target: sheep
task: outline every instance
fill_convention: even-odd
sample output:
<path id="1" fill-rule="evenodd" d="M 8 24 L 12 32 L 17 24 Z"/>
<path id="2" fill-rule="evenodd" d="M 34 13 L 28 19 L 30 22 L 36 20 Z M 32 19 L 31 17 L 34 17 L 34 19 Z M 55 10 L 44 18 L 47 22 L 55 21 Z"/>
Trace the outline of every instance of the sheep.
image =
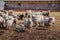
<path id="1" fill-rule="evenodd" d="M 3 16 L 4 14 L 1 10 L 0 12 L 0 16 Z"/>
<path id="2" fill-rule="evenodd" d="M 14 18 L 12 16 L 8 16 L 6 23 L 7 29 L 11 29 L 10 28 L 13 24 Z"/>
<path id="3" fill-rule="evenodd" d="M 44 26 L 44 16 L 40 13 L 42 12 L 35 12 L 35 15 L 34 13 L 32 17 L 34 18 L 32 18 L 34 23 L 36 26 L 37 28 L 39 24 L 40 27 L 40 25 Z"/>
<path id="4" fill-rule="evenodd" d="M 15 25 L 18 20 L 17 15 L 17 14 L 12 14 L 14 15 L 10 15 L 14 18 L 14 23 Z"/>
<path id="5" fill-rule="evenodd" d="M 0 16 L 1 16 L 5 19 L 7 15 L 7 12 L 6 11 L 2 11 L 1 13 L 0 11 Z"/>
<path id="6" fill-rule="evenodd" d="M 49 21 L 49 17 L 45 17 L 44 20 L 44 26 L 49 26 L 49 22 L 47 21 Z"/>
<path id="7" fill-rule="evenodd" d="M 13 23 L 13 25 L 17 26 L 18 22 L 18 18 L 16 17 L 15 16 Z"/>
<path id="8" fill-rule="evenodd" d="M 54 16 L 50 16 L 49 19 L 49 24 L 52 28 L 52 26 L 55 22 L 55 17 Z"/>
<path id="9" fill-rule="evenodd" d="M 33 25 L 34 28 L 36 25 L 36 19 L 34 14 L 32 17 Z"/>
<path id="10" fill-rule="evenodd" d="M 37 27 L 39 25 L 40 26 L 44 26 L 44 16 L 42 15 L 38 15 L 37 19 L 36 17 L 36 21 Z"/>
<path id="11" fill-rule="evenodd" d="M 0 17 L 0 23 L 1 27 L 5 27 L 5 20 L 1 15 Z"/>
<path id="12" fill-rule="evenodd" d="M 16 31 L 18 32 L 22 31 L 20 32 L 23 32 L 25 31 L 25 27 L 24 24 L 21 24 L 16 26 Z"/>
<path id="13" fill-rule="evenodd" d="M 55 17 L 51 16 L 44 18 L 44 25 L 47 26 L 51 26 L 52 28 L 52 26 L 55 22 Z"/>
<path id="14" fill-rule="evenodd" d="M 26 12 L 28 17 L 29 15 L 32 16 L 32 11 L 31 10 L 27 10 Z"/>
<path id="15" fill-rule="evenodd" d="M 25 27 L 29 29 L 30 33 L 33 25 L 33 22 L 27 21 L 24 22 Z"/>
<path id="16" fill-rule="evenodd" d="M 9 10 L 8 13 L 8 15 L 12 16 L 13 14 L 13 10 Z"/>
<path id="17" fill-rule="evenodd" d="M 32 15 L 28 15 L 24 22 L 25 27 L 29 29 L 30 33 L 32 31 L 33 23 L 31 16 Z"/>
<path id="18" fill-rule="evenodd" d="M 42 15 L 45 16 L 49 16 L 50 14 L 50 10 L 46 11 L 42 11 Z"/>
<path id="19" fill-rule="evenodd" d="M 13 26 L 14 26 L 17 27 L 15 26 L 19 23 L 17 23 L 18 21 L 17 14 L 11 14 L 11 15 L 8 14 L 9 17 L 10 15 L 11 17 L 13 20 Z M 13 11 L 12 10 L 12 12 L 13 12 Z M 12 17 L 13 17 L 13 18 L 12 18 Z"/>
<path id="20" fill-rule="evenodd" d="M 17 17 L 18 15 L 18 20 L 22 20 L 24 16 L 23 14 L 18 14 Z"/>
<path id="21" fill-rule="evenodd" d="M 33 11 L 32 14 L 33 15 L 42 15 L 42 12 L 38 11 L 37 12 Z"/>
<path id="22" fill-rule="evenodd" d="M 0 18 L 4 20 L 0 21 L 3 23 L 4 28 L 6 25 L 5 21 L 6 23 L 6 19 L 8 15 L 7 16 L 6 12 L 2 12 L 4 11 L 0 12 Z M 2 22 L 2 21 L 3 21 L 4 22 Z"/>
<path id="23" fill-rule="evenodd" d="M 4 14 L 4 13 L 0 11 L 0 16 L 3 16 Z"/>

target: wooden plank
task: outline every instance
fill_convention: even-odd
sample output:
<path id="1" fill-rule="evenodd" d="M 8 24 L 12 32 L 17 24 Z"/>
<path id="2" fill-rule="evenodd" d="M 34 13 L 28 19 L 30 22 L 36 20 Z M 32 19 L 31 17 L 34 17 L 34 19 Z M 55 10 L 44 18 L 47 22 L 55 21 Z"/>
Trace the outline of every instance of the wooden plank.
<path id="1" fill-rule="evenodd" d="M 60 0 L 3 0 L 6 1 L 60 1 Z"/>

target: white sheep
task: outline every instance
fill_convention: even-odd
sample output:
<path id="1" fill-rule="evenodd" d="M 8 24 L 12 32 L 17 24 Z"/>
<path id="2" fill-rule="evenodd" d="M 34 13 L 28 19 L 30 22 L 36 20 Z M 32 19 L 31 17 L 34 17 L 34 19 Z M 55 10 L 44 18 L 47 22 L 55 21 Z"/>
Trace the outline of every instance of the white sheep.
<path id="1" fill-rule="evenodd" d="M 33 18 L 32 19 L 33 21 L 37 28 L 38 26 L 39 25 L 44 26 L 44 17 L 41 12 L 33 12 L 36 14 L 33 14 Z"/>
<path id="2" fill-rule="evenodd" d="M 9 28 L 13 25 L 14 19 L 12 16 L 8 16 L 6 23 L 7 25 L 7 29 L 11 29 Z"/>
<path id="3" fill-rule="evenodd" d="M 18 21 L 17 14 L 12 14 L 14 15 L 10 15 L 14 18 L 13 26 L 14 24 L 16 26 Z"/>
<path id="4" fill-rule="evenodd" d="M 44 26 L 44 16 L 42 15 L 38 15 L 36 18 L 36 24 L 40 26 Z"/>
<path id="5" fill-rule="evenodd" d="M 26 11 L 27 15 L 28 17 L 29 15 L 32 16 L 32 10 L 28 10 Z"/>

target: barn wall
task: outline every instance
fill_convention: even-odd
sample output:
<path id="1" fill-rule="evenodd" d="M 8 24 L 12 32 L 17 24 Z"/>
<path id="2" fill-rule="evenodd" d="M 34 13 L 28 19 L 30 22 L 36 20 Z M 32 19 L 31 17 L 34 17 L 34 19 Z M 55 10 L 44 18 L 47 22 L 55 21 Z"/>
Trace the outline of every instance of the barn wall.
<path id="1" fill-rule="evenodd" d="M 18 3 L 14 2 L 6 2 L 5 10 L 6 9 L 11 9 L 18 10 L 22 10 L 26 9 L 24 10 L 29 9 L 35 10 L 33 9 L 38 10 L 38 9 L 41 10 L 46 10 L 52 9 L 56 10 L 54 9 L 60 10 L 60 3 L 45 3 L 47 2 L 43 3 L 44 2 L 40 3 L 20 3 L 16 2 Z"/>

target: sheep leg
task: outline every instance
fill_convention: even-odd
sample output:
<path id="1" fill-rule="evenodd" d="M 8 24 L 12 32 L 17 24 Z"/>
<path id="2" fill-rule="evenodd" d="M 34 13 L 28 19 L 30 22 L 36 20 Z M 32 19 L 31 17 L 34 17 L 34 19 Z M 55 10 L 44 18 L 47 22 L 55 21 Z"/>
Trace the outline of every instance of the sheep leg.
<path id="1" fill-rule="evenodd" d="M 44 21 L 42 24 L 43 28 L 44 26 Z"/>
<path id="2" fill-rule="evenodd" d="M 32 32 L 32 28 L 30 28 L 29 31 Z"/>
<path id="3" fill-rule="evenodd" d="M 6 26 L 5 19 L 3 22 L 3 26 L 5 27 Z"/>
<path id="4" fill-rule="evenodd" d="M 7 26 L 7 29 L 10 29 L 10 26 Z"/>
<path id="5" fill-rule="evenodd" d="M 50 27 L 52 27 L 52 23 L 49 23 Z"/>
<path id="6" fill-rule="evenodd" d="M 33 22 L 31 22 L 30 27 L 30 32 L 32 32 Z"/>
<path id="7" fill-rule="evenodd" d="M 36 29 L 38 26 L 38 22 L 36 20 Z"/>

